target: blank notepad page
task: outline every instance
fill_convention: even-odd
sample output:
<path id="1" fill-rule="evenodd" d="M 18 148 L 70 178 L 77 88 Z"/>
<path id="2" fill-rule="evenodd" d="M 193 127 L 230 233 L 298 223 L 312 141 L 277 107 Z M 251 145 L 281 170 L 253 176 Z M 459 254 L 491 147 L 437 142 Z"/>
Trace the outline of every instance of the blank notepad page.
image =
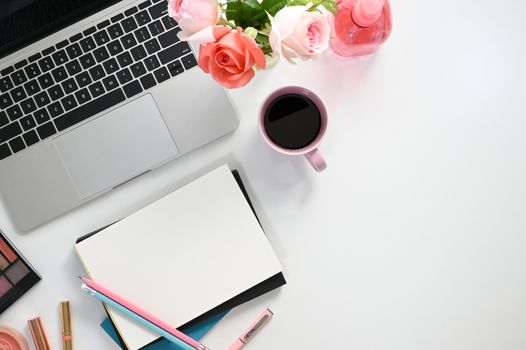
<path id="1" fill-rule="evenodd" d="M 176 327 L 180 326 L 263 281 L 281 272 L 282 268 L 253 213 L 228 167 L 222 166 L 78 244 L 77 251 L 90 277 L 127 299 Z M 160 336 L 126 317 L 110 310 L 110 314 L 129 350 L 140 349 Z"/>

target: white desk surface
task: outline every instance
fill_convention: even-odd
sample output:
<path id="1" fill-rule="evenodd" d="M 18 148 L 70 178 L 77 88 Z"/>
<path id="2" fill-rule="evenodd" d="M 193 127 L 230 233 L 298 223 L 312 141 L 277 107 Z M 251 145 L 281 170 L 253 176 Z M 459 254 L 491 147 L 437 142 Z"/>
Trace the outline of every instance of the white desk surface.
<path id="1" fill-rule="evenodd" d="M 60 349 L 58 303 L 64 297 L 72 301 L 76 349 L 117 349 L 97 325 L 104 317 L 103 308 L 80 291 L 77 275 L 84 274 L 72 247 L 76 237 L 125 216 L 224 162 L 240 169 L 272 243 L 283 264 L 288 285 L 232 311 L 204 341 L 214 349 L 225 349 L 267 305 L 275 312 L 275 319 L 248 345 L 247 350 L 292 349 L 479 350 L 526 349 L 526 99 L 526 2 L 514 0 L 494 1 L 467 0 L 421 1 L 400 0 L 393 3 L 394 33 L 377 56 L 342 61 L 328 54 L 295 67 L 282 63 L 267 72 L 260 73 L 249 87 L 231 92 L 240 113 L 241 125 L 235 134 L 157 170 L 27 235 L 14 230 L 3 209 L 0 214 L 1 227 L 43 276 L 41 283 L 0 316 L 0 322 L 28 333 L 26 321 L 39 314 L 43 317 L 53 349 Z M 319 92 L 330 111 L 330 129 L 322 149 L 330 166 L 324 174 L 315 174 L 303 159 L 285 157 L 270 150 L 257 133 L 257 110 L 264 97 L 279 86 L 299 84 Z"/>

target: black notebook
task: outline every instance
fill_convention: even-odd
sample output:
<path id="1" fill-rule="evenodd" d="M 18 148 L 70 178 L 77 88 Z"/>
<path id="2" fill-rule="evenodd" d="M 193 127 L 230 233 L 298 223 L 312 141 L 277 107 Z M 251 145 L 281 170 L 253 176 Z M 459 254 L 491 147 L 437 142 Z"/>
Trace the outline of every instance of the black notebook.
<path id="1" fill-rule="evenodd" d="M 237 171 L 231 171 L 225 166 L 222 167 L 184 187 L 174 193 L 177 197 L 177 192 L 182 190 L 188 192 L 178 199 L 191 198 L 194 203 L 189 205 L 188 210 L 200 210 L 209 207 L 215 208 L 215 205 L 220 204 L 224 201 L 235 200 L 234 197 L 240 196 L 245 204 L 247 210 L 241 208 L 240 215 L 246 216 L 248 212 L 262 233 L 261 227 L 258 222 L 256 214 L 240 177 Z M 267 276 L 256 283 L 212 307 L 197 315 L 183 324 L 175 324 L 181 331 L 210 317 L 231 309 L 283 285 L 286 283 L 285 279 L 280 268 L 274 271 L 276 272 Z M 110 316 L 120 336 L 129 349 L 137 349 L 147 345 L 156 339 L 158 336 L 143 337 L 139 338 L 128 329 L 123 330 L 119 322 L 122 323 L 122 319 L 116 319 L 114 314 L 113 316 L 110 310 Z M 77 242 L 79 243 L 78 248 L 83 242 L 90 241 L 95 234 L 101 242 L 105 242 L 106 238 L 99 239 L 99 235 L 109 235 L 108 229 L 115 225 L 119 225 L 119 222 L 80 238 Z M 88 272 L 90 271 L 90 264 L 98 264 L 97 259 L 92 259 L 88 264 L 82 254 L 90 254 L 88 250 L 94 247 L 82 247 L 78 250 Z M 219 240 L 213 244 L 220 244 L 216 247 L 220 250 L 222 244 L 225 248 L 223 249 L 232 249 L 236 247 L 236 242 L 230 242 L 225 238 L 222 242 L 221 237 L 211 237 Z M 208 285 L 206 279 L 202 281 L 204 288 L 212 288 L 208 293 L 213 293 L 214 285 Z M 240 261 L 239 263 L 256 265 L 262 263 L 255 261 Z M 214 213 L 210 213 L 211 221 L 218 220 L 217 216 L 214 220 Z M 187 197 L 193 194 L 200 197 L 197 201 L 192 197 Z M 203 212 L 201 216 L 204 221 L 207 217 L 207 213 Z M 232 184 L 237 188 L 237 193 L 230 188 Z M 207 202 L 210 201 L 219 201 L 213 205 Z M 215 198 L 221 194 L 227 198 Z M 261 237 L 255 237 L 261 241 L 257 245 L 262 245 Z M 226 278 L 232 280 L 232 276 L 228 276 L 228 271 Z M 242 275 L 236 278 L 245 279 Z M 257 233 L 249 233 L 247 230 L 247 234 L 259 234 Z M 100 269 L 100 266 L 96 266 L 95 269 Z M 125 297 L 124 290 L 121 294 Z M 255 229 L 251 225 L 250 230 Z M 98 279 L 95 273 L 94 279 Z M 152 291 L 152 297 L 156 294 Z M 257 251 L 260 248 L 253 248 Z M 130 325 L 125 324 L 124 328 Z M 174 202 L 178 202 L 175 197 Z M 151 311 L 155 313 L 155 310 L 148 310 Z M 269 247 L 263 247 L 264 250 Z M 191 189 L 187 189 L 190 185 Z M 160 201 L 166 200 L 162 198 Z M 238 201 L 237 205 L 241 205 Z M 224 204 L 228 207 L 228 203 Z M 268 271 L 272 271 L 271 267 Z M 129 295 L 127 299 L 131 299 Z M 112 266 L 115 263 L 111 262 Z M 215 223 L 223 221 L 220 220 Z M 146 307 L 141 304 L 140 306 Z"/>

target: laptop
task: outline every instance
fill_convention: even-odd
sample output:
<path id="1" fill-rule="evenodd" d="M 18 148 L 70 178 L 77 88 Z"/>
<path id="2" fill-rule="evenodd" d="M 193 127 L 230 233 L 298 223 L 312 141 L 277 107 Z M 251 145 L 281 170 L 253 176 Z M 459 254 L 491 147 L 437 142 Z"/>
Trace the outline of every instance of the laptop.
<path id="1" fill-rule="evenodd" d="M 0 5 L 0 194 L 4 205 L 18 229 L 28 231 L 141 175 L 235 130 L 238 125 L 237 116 L 226 92 L 198 68 L 196 51 L 189 43 L 179 40 L 177 34 L 180 30 L 176 22 L 167 16 L 167 0 L 1 0 Z"/>

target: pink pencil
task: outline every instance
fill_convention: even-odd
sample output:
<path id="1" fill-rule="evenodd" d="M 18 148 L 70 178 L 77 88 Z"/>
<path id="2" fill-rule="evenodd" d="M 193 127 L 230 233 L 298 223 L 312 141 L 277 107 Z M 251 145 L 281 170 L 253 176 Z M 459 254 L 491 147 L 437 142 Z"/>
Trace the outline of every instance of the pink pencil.
<path id="1" fill-rule="evenodd" d="M 198 350 L 209 350 L 207 347 L 176 329 L 153 315 L 112 292 L 100 284 L 92 280 L 80 277 L 83 283 L 88 287 L 114 301 L 144 319 L 160 328 L 168 333 Z"/>

